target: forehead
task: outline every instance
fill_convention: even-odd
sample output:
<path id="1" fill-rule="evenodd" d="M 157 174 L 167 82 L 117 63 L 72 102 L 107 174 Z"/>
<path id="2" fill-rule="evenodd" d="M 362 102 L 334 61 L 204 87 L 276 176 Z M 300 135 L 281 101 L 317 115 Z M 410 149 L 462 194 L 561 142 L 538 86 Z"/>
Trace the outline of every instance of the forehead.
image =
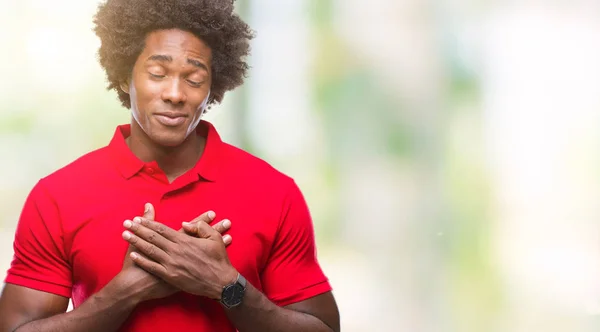
<path id="1" fill-rule="evenodd" d="M 177 29 L 171 29 L 167 30 L 157 30 L 148 34 L 145 41 L 145 47 L 142 53 L 147 55 L 160 54 L 169 55 L 173 57 L 181 56 L 198 58 L 208 61 L 211 57 L 211 50 L 205 42 L 190 32 Z"/>

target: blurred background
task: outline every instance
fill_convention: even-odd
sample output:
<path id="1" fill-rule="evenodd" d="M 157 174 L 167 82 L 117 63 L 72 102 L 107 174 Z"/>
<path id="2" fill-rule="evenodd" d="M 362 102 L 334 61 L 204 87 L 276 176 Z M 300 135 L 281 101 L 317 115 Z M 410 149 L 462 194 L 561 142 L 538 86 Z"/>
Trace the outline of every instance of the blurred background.
<path id="1" fill-rule="evenodd" d="M 230 94 L 207 115 L 225 140 L 260 157 L 297 180 L 312 210 L 318 239 L 319 258 L 332 283 L 341 311 L 343 331 L 510 332 L 597 331 L 600 327 L 600 83 L 600 2 L 593 0 L 515 1 L 437 0 L 237 0 L 237 10 L 258 33 L 253 45 L 252 68 L 247 84 Z M 83 154 L 108 143 L 116 125 L 130 121 L 128 112 L 120 107 L 114 92 L 105 91 L 105 77 L 95 57 L 99 42 L 92 31 L 92 19 L 98 0 L 0 0 L 0 246 L 0 268 L 4 274 L 11 260 L 13 236 L 20 210 L 30 189 L 40 179 Z"/>

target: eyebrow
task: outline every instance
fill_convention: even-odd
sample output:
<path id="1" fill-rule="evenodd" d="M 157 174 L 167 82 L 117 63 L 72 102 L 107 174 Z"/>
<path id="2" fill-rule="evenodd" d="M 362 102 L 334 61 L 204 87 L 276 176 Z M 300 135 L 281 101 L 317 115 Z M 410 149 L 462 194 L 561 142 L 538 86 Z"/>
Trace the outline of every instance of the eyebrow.
<path id="1" fill-rule="evenodd" d="M 162 62 L 166 62 L 170 63 L 173 62 L 173 58 L 171 56 L 167 55 L 157 54 L 155 54 L 150 56 L 147 60 Z M 208 68 L 201 62 L 197 60 L 189 58 L 187 58 L 187 63 L 204 70 L 208 72 Z"/>
<path id="2" fill-rule="evenodd" d="M 148 57 L 147 61 L 148 60 L 156 61 L 161 62 L 172 62 L 173 60 L 174 59 L 170 56 L 166 55 L 155 54 Z"/>

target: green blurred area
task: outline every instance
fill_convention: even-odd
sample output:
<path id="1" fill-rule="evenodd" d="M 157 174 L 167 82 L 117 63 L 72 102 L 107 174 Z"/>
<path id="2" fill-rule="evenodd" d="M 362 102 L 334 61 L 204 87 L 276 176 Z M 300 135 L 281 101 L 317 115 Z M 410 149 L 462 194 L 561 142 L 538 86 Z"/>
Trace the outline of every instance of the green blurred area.
<path id="1" fill-rule="evenodd" d="M 227 95 L 223 104 L 213 108 L 207 118 L 215 124 L 225 140 L 259 156 L 296 179 L 307 198 L 315 223 L 320 259 L 336 290 L 346 331 L 504 331 L 505 321 L 520 317 L 506 291 L 507 281 L 496 263 L 494 249 L 494 222 L 497 218 L 492 176 L 486 163 L 484 89 L 479 64 L 471 60 L 463 42 L 466 23 L 485 18 L 481 3 L 465 2 L 455 7 L 443 2 L 377 0 L 370 7 L 361 1 L 299 0 L 283 4 L 266 1 L 237 0 L 238 11 L 258 30 L 250 76 L 245 86 Z M 24 198 L 36 181 L 89 151 L 107 144 L 116 125 L 130 121 L 128 112 L 120 106 L 114 93 L 105 89 L 104 74 L 94 58 L 98 43 L 90 28 L 96 1 L 58 1 L 50 5 L 40 0 L 1 3 L 0 19 L 13 29 L 0 31 L 0 45 L 5 46 L 0 63 L 0 131 L 3 179 L 0 191 L 3 212 L 0 216 L 1 249 L 0 262 L 7 268 L 12 254 L 10 243 Z M 289 84 L 290 93 L 282 96 L 264 90 Z M 272 132 L 290 136 L 289 149 L 280 150 L 282 136 L 272 137 Z M 286 111 L 303 121 L 285 120 Z"/>
<path id="2" fill-rule="evenodd" d="M 360 252 L 367 261 L 376 253 L 377 237 L 389 243 L 380 247 L 386 251 L 377 259 L 387 263 L 380 269 L 388 272 L 377 277 L 387 282 L 402 278 L 416 288 L 405 293 L 404 285 L 390 290 L 388 296 L 406 296 L 420 314 L 438 317 L 458 331 L 486 331 L 501 298 L 497 295 L 493 268 L 486 263 L 486 177 L 474 156 L 461 155 L 449 137 L 451 130 L 447 127 L 462 106 L 477 103 L 477 83 L 475 78 L 464 74 L 449 60 L 441 59 L 446 76 L 435 103 L 445 111 L 433 117 L 437 123 L 428 123 L 411 113 L 423 111 L 436 113 L 427 102 L 402 100 L 406 93 L 381 78 L 381 73 L 336 32 L 334 3 L 329 0 L 317 0 L 304 3 L 305 12 L 296 13 L 311 24 L 308 30 L 311 47 L 309 56 L 315 60 L 306 68 L 310 95 L 310 116 L 315 119 L 320 132 L 319 155 L 310 155 L 311 147 L 300 157 L 316 160 L 312 173 L 298 180 L 306 195 L 313 212 L 321 255 L 336 262 L 337 252 Z M 6 17 L 9 25 L 18 27 L 25 38 L 5 33 L 2 37 L 17 51 L 3 54 L 2 68 L 11 74 L 2 80 L 9 87 L 0 94 L 1 111 L 0 134 L 4 142 L 4 155 L 12 160 L 13 172 L 21 173 L 2 187 L 1 195 L 7 211 L 0 220 L 0 227 L 9 232 L 13 229 L 26 194 L 37 180 L 86 152 L 106 144 L 117 124 L 129 121 L 127 111 L 121 108 L 112 92 L 104 90 L 104 75 L 98 65 L 90 66 L 90 61 L 78 62 L 67 54 L 76 48 L 74 37 L 90 41 L 77 53 L 90 58 L 95 57 L 93 35 L 89 29 L 93 5 L 81 6 L 82 17 L 74 18 L 75 9 L 67 9 L 72 3 L 64 2 L 65 13 L 57 9 L 47 14 L 36 1 L 25 1 L 16 6 L 16 14 Z M 355 224 L 345 218 L 354 210 L 377 204 L 378 194 L 368 187 L 357 199 L 366 200 L 362 206 L 350 206 L 343 193 L 357 190 L 347 183 L 352 178 L 378 172 L 378 163 L 383 163 L 382 171 L 389 172 L 390 180 L 401 178 L 397 183 L 389 183 L 393 201 L 406 195 L 414 204 L 406 214 L 400 213 L 403 219 Z M 285 169 L 286 158 L 261 153 L 249 137 L 247 120 L 254 115 L 248 100 L 251 90 L 246 86 L 227 96 L 228 100 L 212 112 L 222 113 L 213 121 L 224 131 L 235 144 L 268 160 L 293 177 L 296 168 Z M 434 259 L 436 265 L 427 267 L 413 264 L 415 271 L 407 271 L 397 253 L 408 250 L 423 251 L 417 257 Z M 58 44 L 37 45 L 26 37 L 48 28 L 57 34 L 49 34 Z M 251 13 L 258 8 L 249 1 L 238 1 L 238 10 L 251 21 L 259 16 Z M 376 232 L 379 226 L 386 236 L 368 234 L 363 240 L 355 236 L 363 232 Z M 372 164 L 373 168 L 361 175 L 361 164 Z M 396 213 L 392 211 L 373 218 L 392 218 Z M 407 183 L 413 187 L 394 192 L 395 188 Z M 59 47 L 48 54 L 44 47 Z M 452 49 L 444 49 L 444 53 L 452 57 Z M 40 65 L 56 68 L 46 72 Z M 427 293 L 432 299 L 418 299 Z M 378 312 L 364 312 L 376 318 Z M 29 63 L 38 56 L 46 59 Z M 474 280 L 478 280 L 476 289 L 472 289 Z M 477 117 L 474 113 L 460 116 Z M 462 176 L 467 169 L 469 177 Z M 57 86 L 49 83 L 61 81 Z"/>

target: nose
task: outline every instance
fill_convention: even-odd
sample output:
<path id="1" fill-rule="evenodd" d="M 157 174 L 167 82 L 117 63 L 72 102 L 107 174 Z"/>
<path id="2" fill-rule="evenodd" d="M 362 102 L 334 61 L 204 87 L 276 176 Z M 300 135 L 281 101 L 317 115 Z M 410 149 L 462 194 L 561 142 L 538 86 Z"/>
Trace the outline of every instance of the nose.
<path id="1" fill-rule="evenodd" d="M 177 78 L 173 78 L 175 79 L 170 80 L 166 83 L 162 93 L 162 97 L 163 101 L 176 105 L 185 103 L 186 99 L 186 95 L 183 89 L 181 80 Z"/>

